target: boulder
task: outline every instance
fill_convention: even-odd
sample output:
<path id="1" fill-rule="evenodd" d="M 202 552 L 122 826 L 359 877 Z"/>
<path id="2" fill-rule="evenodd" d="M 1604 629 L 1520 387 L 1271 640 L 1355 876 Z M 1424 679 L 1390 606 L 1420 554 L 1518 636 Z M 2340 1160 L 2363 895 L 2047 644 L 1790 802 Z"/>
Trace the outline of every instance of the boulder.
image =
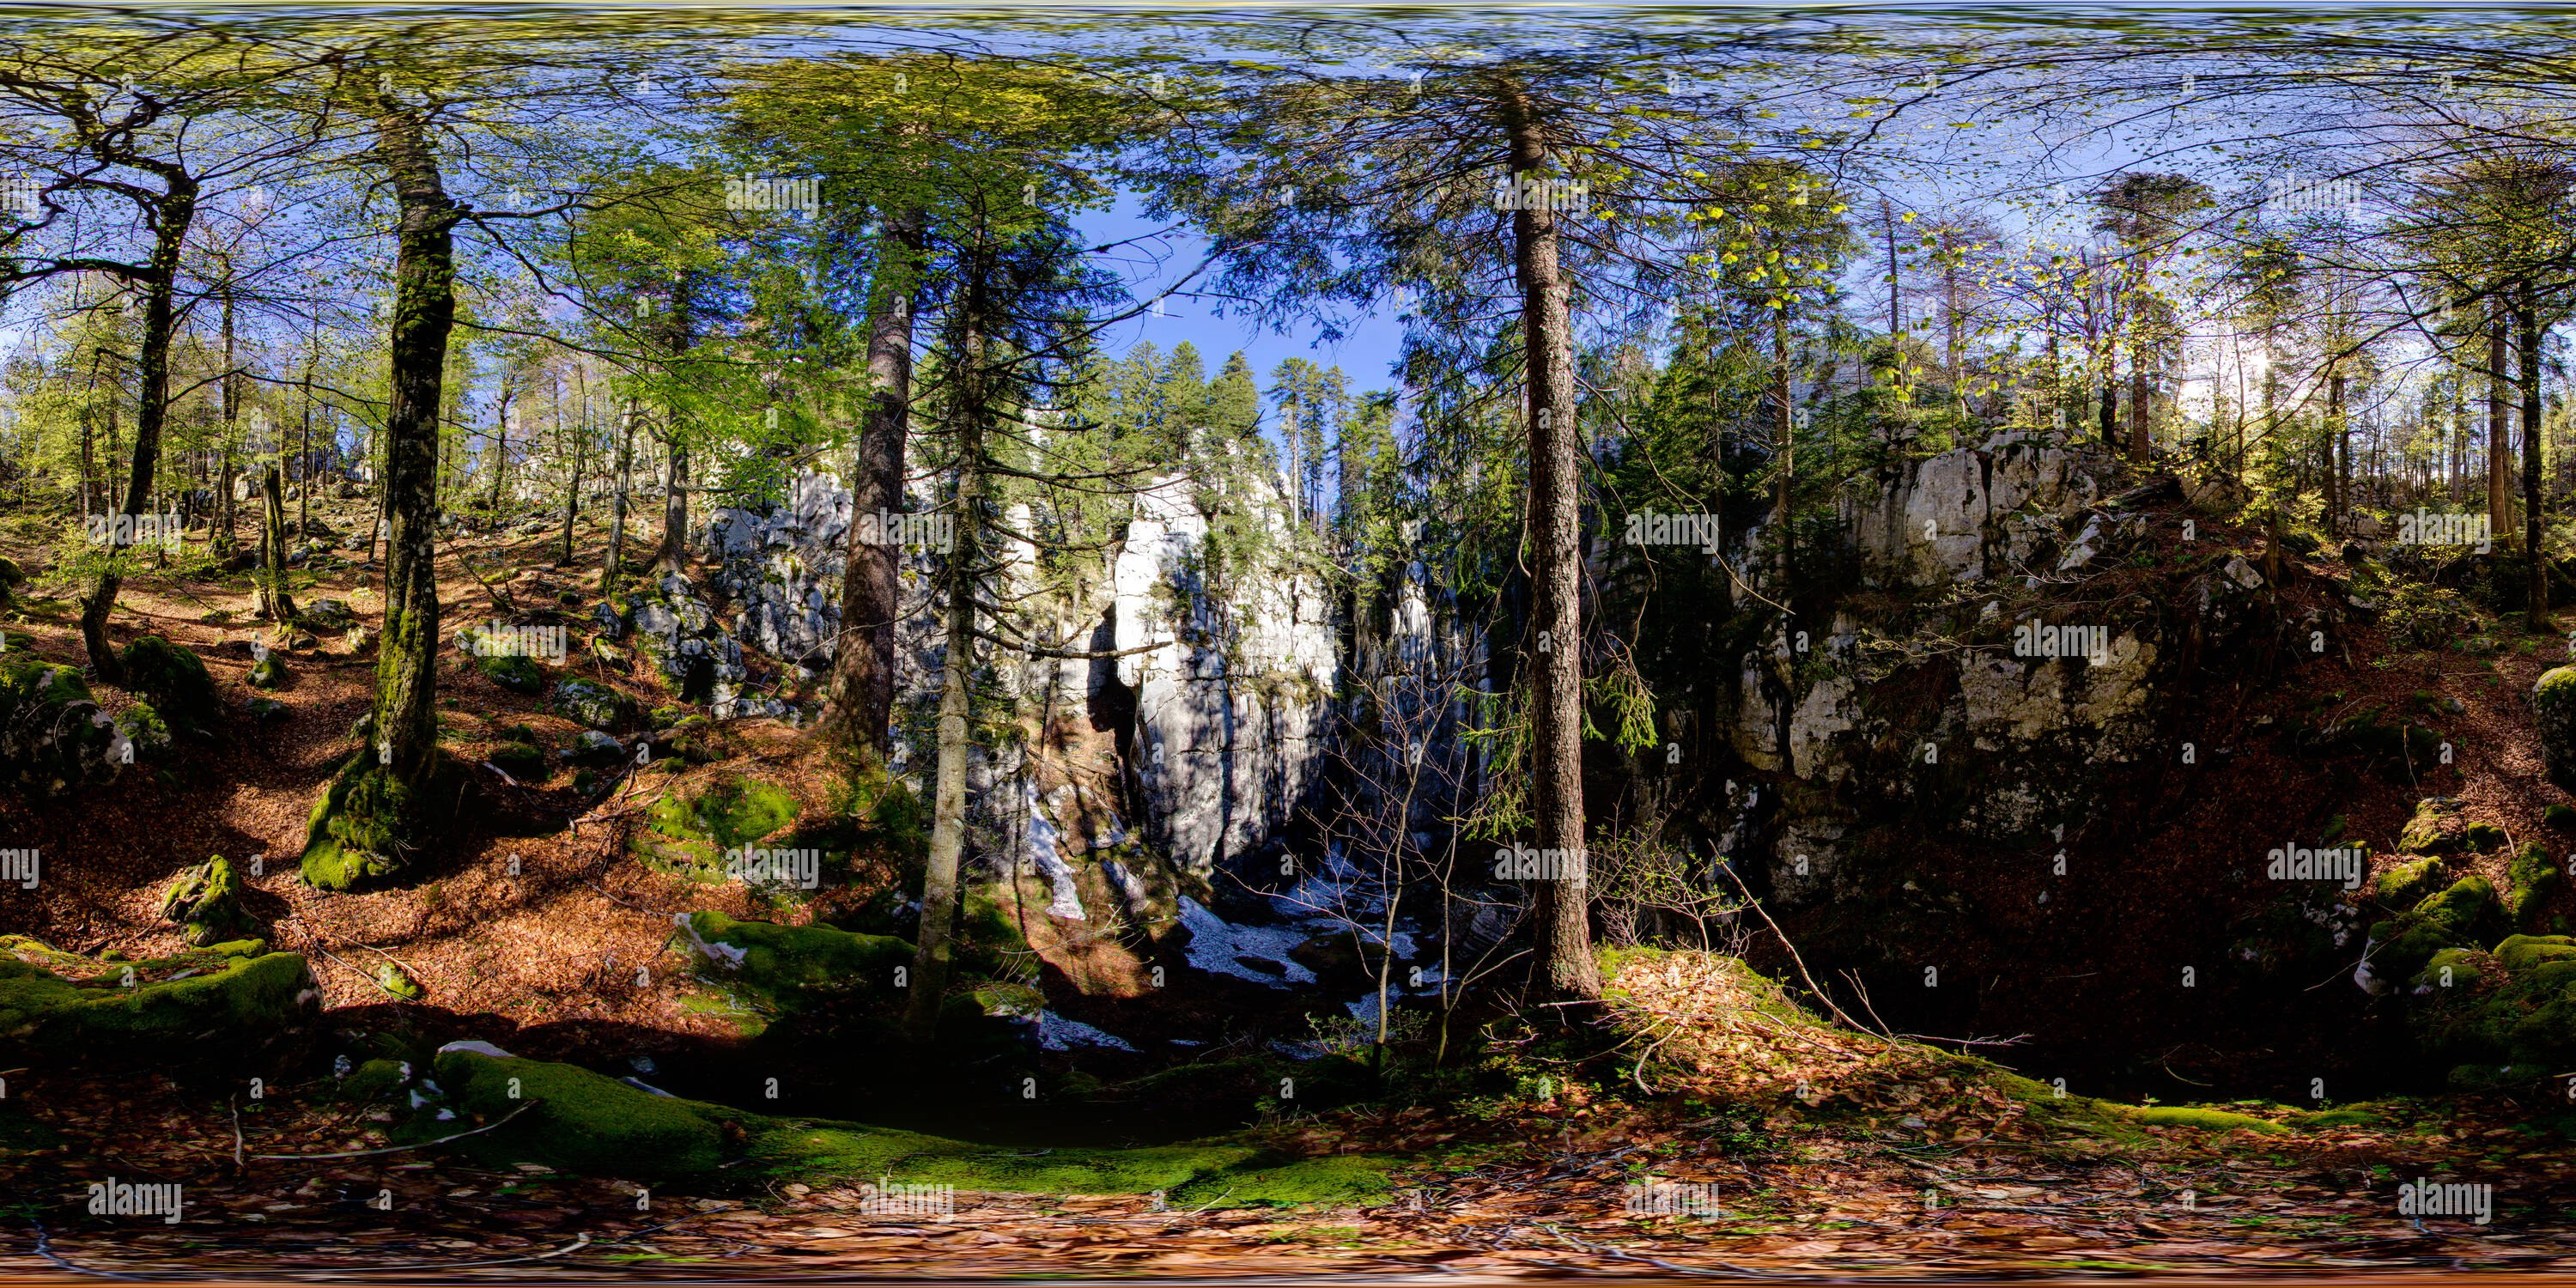
<path id="1" fill-rule="evenodd" d="M 21 793 L 54 796 L 111 782 L 133 758 L 133 743 L 97 704 L 78 670 L 24 657 L 0 662 L 0 783 Z"/>
<path id="2" fill-rule="evenodd" d="M 453 1135 L 475 1123 L 508 1125 L 459 1143 L 460 1149 L 487 1165 L 531 1163 L 559 1170 L 605 1176 L 653 1178 L 710 1173 L 727 1161 L 729 1143 L 743 1140 L 746 1125 L 763 1123 L 762 1117 L 709 1104 L 655 1094 L 573 1065 L 453 1049 L 437 1056 L 423 1101 L 422 1110 L 398 1135 L 424 1140 Z"/>
<path id="3" fill-rule="evenodd" d="M 2398 840 L 2399 854 L 2437 856 L 2465 853 L 2469 848 L 2468 825 L 2457 799 L 2436 797 L 2420 800 L 2414 813 L 2402 828 Z"/>
<path id="4" fill-rule="evenodd" d="M 263 697 L 253 696 L 246 699 L 243 705 L 245 713 L 252 719 L 261 723 L 279 723 L 291 718 L 291 709 L 281 702 Z"/>
<path id="5" fill-rule="evenodd" d="M 524 695 L 533 696 L 544 692 L 548 681 L 547 670 L 534 659 L 523 654 L 479 655 L 474 661 L 484 676 L 503 689 Z"/>
<path id="6" fill-rule="evenodd" d="M 300 623 L 317 632 L 332 634 L 343 634 L 359 626 L 357 615 L 345 601 L 334 598 L 323 598 L 306 605 L 297 618 Z"/>
<path id="7" fill-rule="evenodd" d="M 126 690 L 149 698 L 163 723 L 178 737 L 210 738 L 217 730 L 222 701 L 201 658 L 193 651 L 153 634 L 134 639 L 119 655 Z"/>
<path id="8" fill-rule="evenodd" d="M 274 689 L 282 686 L 288 675 L 281 653 L 269 651 L 262 654 L 249 671 L 246 682 L 253 687 L 263 689 Z"/>
<path id="9" fill-rule="evenodd" d="M 634 722 L 636 713 L 635 702 L 613 689 L 590 681 L 568 678 L 557 684 L 549 700 L 549 708 L 556 714 L 594 729 L 612 732 Z"/>

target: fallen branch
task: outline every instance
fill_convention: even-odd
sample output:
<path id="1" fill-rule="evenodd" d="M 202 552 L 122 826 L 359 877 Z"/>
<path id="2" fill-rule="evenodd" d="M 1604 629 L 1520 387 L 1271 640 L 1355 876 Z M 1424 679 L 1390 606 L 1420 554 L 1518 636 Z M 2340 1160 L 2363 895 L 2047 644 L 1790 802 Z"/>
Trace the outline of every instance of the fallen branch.
<path id="1" fill-rule="evenodd" d="M 434 1140 L 370 1150 L 348 1151 L 308 1155 L 265 1155 L 251 1156 L 255 1161 L 308 1161 L 360 1157 L 407 1151 L 439 1145 L 497 1129 L 539 1104 L 544 1103 L 542 1099 L 530 1099 L 501 1119 L 488 1125 Z"/>

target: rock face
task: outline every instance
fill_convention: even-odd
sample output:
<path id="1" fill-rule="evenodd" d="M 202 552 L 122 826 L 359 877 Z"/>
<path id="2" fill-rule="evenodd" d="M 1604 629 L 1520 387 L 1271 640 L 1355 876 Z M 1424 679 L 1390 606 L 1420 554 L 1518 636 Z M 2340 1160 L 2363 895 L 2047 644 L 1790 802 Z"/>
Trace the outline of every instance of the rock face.
<path id="1" fill-rule="evenodd" d="M 800 721 L 803 714 L 779 699 L 742 691 L 748 675 L 740 642 L 717 619 L 710 603 L 686 578 L 671 573 L 649 589 L 627 592 L 617 604 L 599 604 L 593 614 L 607 635 L 629 641 L 653 667 L 653 675 L 666 691 L 686 702 L 706 704 L 718 719 L 765 716 Z"/>
<path id="2" fill-rule="evenodd" d="M 1078 825 L 1073 812 L 1137 810 L 1136 830 L 1181 869 L 1204 873 L 1225 856 L 1258 848 L 1286 823 L 1319 771 L 1337 661 L 1333 612 L 1321 581 L 1275 551 L 1229 573 L 1226 587 L 1212 586 L 1206 573 L 1210 518 L 1196 509 L 1196 484 L 1174 477 L 1140 493 L 1123 541 L 1108 554 L 1081 602 L 1048 603 L 1036 612 L 1043 629 L 1078 650 L 1143 650 L 1114 660 L 1039 660 L 1003 668 L 1000 685 L 1025 706 L 1061 719 L 1083 717 L 1123 753 L 1120 777 L 1098 792 L 1032 791 L 1024 754 L 1009 749 L 981 757 L 969 776 L 983 854 L 1043 870 L 1059 861 L 1057 837 L 1089 832 L 1098 846 L 1122 824 Z M 718 567 L 712 584 L 730 600 L 729 663 L 747 646 L 821 674 L 835 657 L 853 502 L 839 481 L 810 473 L 795 479 L 783 504 L 718 510 L 700 536 Z M 939 551 L 905 547 L 896 764 L 906 776 L 926 776 L 942 649 L 929 576 Z M 682 658 L 692 639 L 713 639 L 722 623 L 699 624 L 665 580 L 662 611 L 639 607 L 615 616 L 649 656 Z M 1224 501 L 1263 517 L 1273 547 L 1286 546 L 1287 507 L 1276 487 Z M 1013 579 L 1032 585 L 1036 553 L 1024 545 L 1012 552 Z M 734 697 L 735 713 L 763 715 L 766 698 Z M 709 686 L 720 708 L 726 695 L 721 671 Z"/>
<path id="3" fill-rule="evenodd" d="M 1149 836 L 1187 870 L 1206 871 L 1220 858 L 1257 848 L 1284 820 L 1319 772 L 1337 660 L 1329 607 L 1321 582 L 1309 575 L 1243 576 L 1223 598 L 1211 593 L 1200 556 L 1210 528 L 1178 481 L 1143 492 L 1111 569 L 1112 594 L 1103 618 L 1110 650 L 1161 647 L 1117 658 L 1105 675 L 1096 665 L 1085 679 L 1085 700 L 1097 706 L 1134 707 L 1132 768 Z M 1286 522 L 1283 508 L 1270 511 L 1274 535 Z"/>
<path id="4" fill-rule="evenodd" d="M 1873 494 L 1845 501 L 1843 518 L 1875 584 L 1924 587 L 2027 573 L 2036 538 L 2102 496 L 2110 467 L 2102 457 L 2042 444 L 2021 433 L 2002 433 L 1977 448 L 1962 448 L 1921 460 Z M 2060 559 L 2088 547 L 2080 538 Z"/>
<path id="5" fill-rule="evenodd" d="M 1852 892 L 1857 865 L 1896 858 L 1930 826 L 1963 845 L 2056 845 L 2097 807 L 2104 778 L 2167 753 L 2185 658 L 2227 640 L 2253 619 L 2259 575 L 2239 576 L 2234 568 L 2192 564 L 2161 613 L 2086 598 L 2083 582 L 2117 569 L 2150 532 L 2149 518 L 2112 495 L 2117 466 L 2107 457 L 2006 432 L 1977 448 L 1949 451 L 1895 469 L 1842 503 L 1853 579 L 1865 590 L 1936 592 L 1937 608 L 1846 607 L 1820 632 L 1780 628 L 1734 664 L 1730 694 L 1714 711 L 1733 760 L 1754 774 L 1786 776 L 1779 789 L 1741 791 L 1710 828 L 1736 857 L 1760 854 L 1777 898 L 1792 907 Z"/>

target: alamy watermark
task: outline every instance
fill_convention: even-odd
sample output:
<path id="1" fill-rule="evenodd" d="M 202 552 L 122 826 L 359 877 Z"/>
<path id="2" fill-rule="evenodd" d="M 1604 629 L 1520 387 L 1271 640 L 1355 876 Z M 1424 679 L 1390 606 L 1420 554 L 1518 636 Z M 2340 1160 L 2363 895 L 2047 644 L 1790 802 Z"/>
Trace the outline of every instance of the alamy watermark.
<path id="1" fill-rule="evenodd" d="M 184 527 L 180 516 L 174 512 L 166 514 L 125 514 L 88 516 L 85 522 L 86 537 L 91 544 L 121 546 L 161 545 L 171 550 L 179 549 Z"/>
<path id="2" fill-rule="evenodd" d="M 2489 1225 L 2493 1216 L 2493 1185 L 2484 1183 L 2438 1183 L 2420 1178 L 2399 1187 L 2398 1215 L 2413 1217 L 2467 1217 L 2476 1225 Z"/>
<path id="3" fill-rule="evenodd" d="M 1721 1213 L 1717 1200 L 1717 1185 L 1705 1182 L 1655 1182 L 1623 1186 L 1623 1210 L 1630 1215 L 1716 1215 Z"/>
<path id="4" fill-rule="evenodd" d="M 89 1184 L 87 1212 L 94 1215 L 137 1216 L 161 1216 L 166 1224 L 176 1224 L 180 1220 L 183 1201 L 181 1184 L 172 1183 L 126 1184 L 111 1177 L 107 1181 Z"/>
<path id="5" fill-rule="evenodd" d="M 949 1184 L 926 1184 L 892 1183 L 881 1178 L 878 1183 L 862 1183 L 859 1211 L 866 1215 L 911 1217 L 952 1215 L 954 1211 L 954 1186 Z"/>
<path id="6" fill-rule="evenodd" d="M 2310 849 L 2287 843 L 2268 852 L 2267 876 L 2274 880 L 2338 880 L 2346 890 L 2358 889 L 2368 869 L 2368 851 L 2359 847 L 2342 847 L 2330 849 Z"/>
<path id="7" fill-rule="evenodd" d="M 2414 512 L 2397 515 L 2395 543 L 2401 545 L 2446 546 L 2475 546 L 2480 554 L 2492 553 L 2493 545 L 2492 519 L 2488 513 L 2432 512 L 2419 507 Z"/>
<path id="8" fill-rule="evenodd" d="M 1516 181 L 1506 180 L 1498 182 L 1493 194 L 1493 209 L 1500 211 L 1524 210 L 1578 215 L 1588 212 L 1590 201 L 1589 182 L 1549 178 L 1524 178 Z"/>
<path id="9" fill-rule="evenodd" d="M 31 221 L 41 218 L 43 211 L 41 196 L 43 186 L 32 176 L 21 175 L 0 179 L 0 207 Z"/>
<path id="10" fill-rule="evenodd" d="M 772 178 L 743 175 L 724 178 L 724 208 L 729 211 L 791 211 L 810 212 L 819 208 L 819 178 Z"/>
<path id="11" fill-rule="evenodd" d="M 809 890 L 818 888 L 821 853 L 813 849 L 728 849 L 725 854 L 725 876 L 748 885 L 787 886 Z"/>
<path id="12" fill-rule="evenodd" d="M 948 514 L 924 513 L 899 513 L 881 510 L 873 513 L 862 513 L 856 517 L 856 541 L 862 545 L 909 546 L 945 552 L 954 550 L 955 516 Z"/>
<path id="13" fill-rule="evenodd" d="M 2263 188 L 2263 205 L 2268 210 L 2288 214 L 2323 214 L 2342 215 L 2361 201 L 2362 192 L 2357 182 L 2349 178 L 2337 178 L 2301 183 L 2288 183 L 2276 180 L 2266 181 Z"/>
<path id="14" fill-rule="evenodd" d="M 2098 665 L 2111 660 L 2109 627 L 2105 626 L 2061 626 L 2027 622 L 2016 626 L 2013 636 L 2013 654 L 2017 657 L 2085 660 Z"/>
<path id="15" fill-rule="evenodd" d="M 1551 881 L 1574 885 L 1586 885 L 1587 875 L 1585 851 L 1578 849 L 1536 849 L 1525 845 L 1496 849 L 1493 875 L 1498 880 Z"/>
<path id="16" fill-rule="evenodd" d="M 0 885 L 15 881 L 22 889 L 32 890 L 38 886 L 41 868 L 40 850 L 34 848 L 0 849 Z"/>
<path id="17" fill-rule="evenodd" d="M 1702 553 L 1714 554 L 1719 550 L 1720 530 L 1718 516 L 1713 514 L 1668 514 L 1649 511 L 1628 514 L 1623 541 L 1630 545 L 1696 545 Z"/>
<path id="18" fill-rule="evenodd" d="M 562 664 L 566 656 L 566 632 L 563 626 L 510 625 L 495 621 L 467 634 L 467 646 L 472 655 L 480 658 L 523 657 L 539 658 L 555 665 Z"/>

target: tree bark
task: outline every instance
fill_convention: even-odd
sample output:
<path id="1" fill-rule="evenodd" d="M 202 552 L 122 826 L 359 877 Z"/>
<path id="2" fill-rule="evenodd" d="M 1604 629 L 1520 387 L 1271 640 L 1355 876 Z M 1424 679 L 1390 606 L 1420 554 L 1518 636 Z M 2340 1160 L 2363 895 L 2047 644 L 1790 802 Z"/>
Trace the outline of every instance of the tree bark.
<path id="1" fill-rule="evenodd" d="M 2153 395 L 2152 383 L 2143 354 L 2133 354 L 2130 377 L 2128 458 L 2134 464 L 2143 466 L 2149 463 L 2152 449 L 2150 413 Z"/>
<path id="2" fill-rule="evenodd" d="M 2544 433 L 2541 342 L 2543 337 L 2534 285 L 2527 280 L 2520 284 L 2515 313 L 2520 374 L 2524 516 L 2523 542 L 2527 565 L 2526 626 L 2534 632 L 2555 632 L 2549 608 L 2548 569 L 2544 539 L 2545 515 L 2543 488 Z"/>
<path id="3" fill-rule="evenodd" d="M 636 399 L 629 394 L 621 415 L 621 432 L 618 457 L 618 473 L 612 495 L 612 526 L 608 553 L 602 569 L 601 582 L 603 598 L 611 595 L 622 585 L 624 574 L 624 552 L 629 493 L 631 488 L 633 443 L 640 408 Z"/>
<path id="4" fill-rule="evenodd" d="M 866 762 L 882 765 L 889 754 L 891 721 L 896 680 L 896 621 L 900 614 L 900 549 L 888 542 L 863 543 L 857 516 L 902 510 L 911 383 L 915 287 L 925 240 L 924 216 L 918 210 L 890 214 L 883 223 L 880 280 L 875 286 L 868 331 L 869 402 L 853 473 L 854 505 L 842 592 L 842 620 L 828 703 L 818 722 L 817 736 L 835 740 Z"/>
<path id="5" fill-rule="evenodd" d="M 974 320 L 988 304 L 978 299 L 981 284 L 970 281 L 961 308 L 967 319 L 958 369 L 950 374 L 956 406 L 957 518 L 954 544 L 948 558 L 933 827 L 927 851 L 921 917 L 905 1023 L 909 1037 L 925 1045 L 934 1038 L 946 986 L 965 828 L 965 798 L 975 637 L 975 597 L 978 581 L 982 513 L 983 419 L 991 411 L 980 369 L 984 356 Z"/>
<path id="6" fill-rule="evenodd" d="M 281 641 L 291 633 L 296 612 L 286 581 L 285 532 L 281 466 L 272 462 L 263 473 L 264 504 L 262 564 L 258 587 L 258 612 L 277 624 L 276 634 Z"/>
<path id="7" fill-rule="evenodd" d="M 1536 646 L 1531 677 L 1531 806 L 1539 849 L 1574 858 L 1569 880 L 1540 880 L 1534 889 L 1535 941 L 1534 979 L 1556 1000 L 1595 1000 L 1602 990 L 1589 932 L 1587 887 L 1581 862 L 1586 836 L 1581 764 L 1582 743 L 1579 444 L 1568 282 L 1560 269 L 1557 216 L 1544 202 L 1519 201 L 1513 215 L 1515 274 L 1522 297 L 1530 472 L 1528 523 Z M 1518 179 L 1543 179 L 1552 158 L 1545 132 L 1524 92 L 1508 88 L 1501 103 L 1510 173 Z"/>
<path id="8" fill-rule="evenodd" d="M 443 384 L 455 308 L 452 228 L 463 212 L 446 193 L 420 118 L 387 102 L 377 118 L 378 152 L 390 171 L 401 208 L 395 274 L 396 297 L 389 339 L 389 404 L 385 427 L 387 470 L 385 489 L 390 520 L 384 626 L 379 660 L 373 727 L 388 773 L 405 784 L 424 785 L 435 766 L 434 666 L 440 619 L 434 548 Z"/>
<path id="9" fill-rule="evenodd" d="M 2491 529 L 2498 541 L 2508 539 L 2513 529 L 2509 481 L 2508 403 L 2506 398 L 2508 342 L 2505 319 L 2500 311 L 2491 324 L 2488 340 L 2487 384 L 2488 421 L 2487 488 Z"/>
<path id="10" fill-rule="evenodd" d="M 166 415 L 169 347 L 174 326 L 176 271 L 199 191 L 196 181 L 177 166 L 151 165 L 168 187 L 155 206 L 154 248 L 145 285 L 144 314 L 138 344 L 138 411 L 132 466 L 122 512 L 135 515 L 145 507 L 154 474 Z M 106 634 L 106 624 L 122 582 L 113 563 L 79 599 L 84 647 L 91 666 L 100 678 L 112 684 L 122 683 L 123 671 Z M 111 425 L 114 400 L 111 388 Z"/>

